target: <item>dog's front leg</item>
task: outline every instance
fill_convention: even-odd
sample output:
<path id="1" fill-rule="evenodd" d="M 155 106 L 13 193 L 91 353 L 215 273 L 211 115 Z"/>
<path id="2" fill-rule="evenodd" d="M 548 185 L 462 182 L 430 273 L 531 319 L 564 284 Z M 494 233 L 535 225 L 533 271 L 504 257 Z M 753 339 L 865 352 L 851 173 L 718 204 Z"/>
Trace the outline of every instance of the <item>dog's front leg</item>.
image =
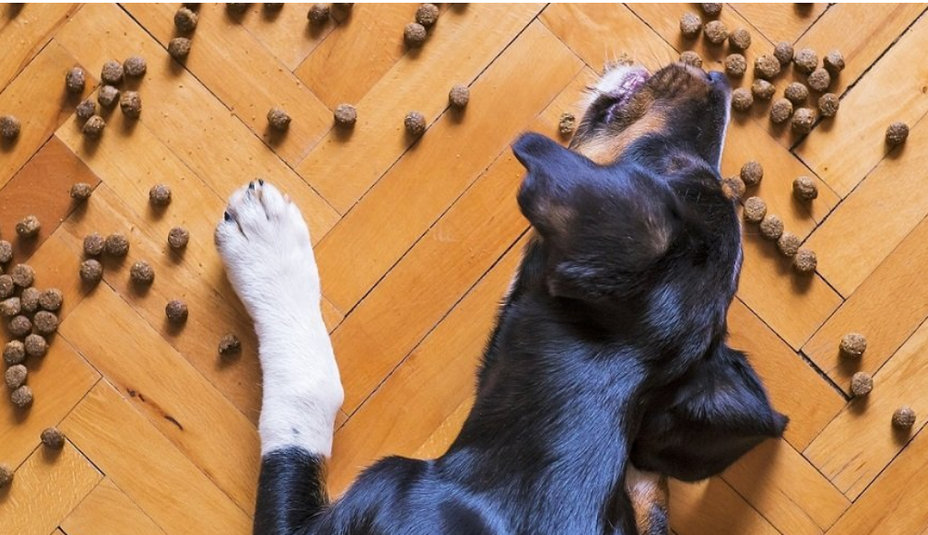
<path id="1" fill-rule="evenodd" d="M 319 278 L 307 227 L 298 208 L 271 185 L 257 180 L 234 193 L 216 232 L 216 240 L 229 280 L 255 323 L 263 378 L 263 401 L 259 424 L 261 440 L 262 463 L 255 516 L 255 533 L 262 535 L 294 533 L 325 505 L 324 459 L 331 454 L 334 419 L 343 399 L 343 391 L 330 340 L 321 315 Z"/>

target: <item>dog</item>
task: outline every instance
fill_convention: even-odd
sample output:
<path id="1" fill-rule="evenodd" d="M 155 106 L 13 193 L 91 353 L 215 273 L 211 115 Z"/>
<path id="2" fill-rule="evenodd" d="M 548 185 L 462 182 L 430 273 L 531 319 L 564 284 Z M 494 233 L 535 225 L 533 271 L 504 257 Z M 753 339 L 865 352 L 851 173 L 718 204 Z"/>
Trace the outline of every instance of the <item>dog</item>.
<path id="1" fill-rule="evenodd" d="M 589 104 L 568 149 L 539 134 L 522 134 L 511 148 L 527 171 L 516 200 L 534 231 L 512 285 L 502 304 L 478 373 L 475 404 L 447 453 L 432 461 L 387 457 L 368 468 L 336 503 L 328 503 L 324 463 L 331 453 L 334 419 L 343 399 L 339 373 L 320 309 L 320 284 L 307 227 L 297 207 L 271 185 L 259 179 L 233 193 L 215 236 L 230 281 L 255 323 L 264 382 L 263 405 L 259 423 L 262 453 L 254 526 L 255 535 L 314 534 L 657 534 L 669 532 L 666 477 L 692 481 L 716 475 L 761 441 L 781 436 L 788 420 L 772 408 L 762 384 L 742 353 L 726 346 L 726 314 L 736 290 L 741 266 L 741 229 L 734 202 L 723 190 L 719 169 L 731 94 L 724 75 L 675 63 L 650 74 L 645 68 L 624 66 L 607 71 L 592 90 Z"/>

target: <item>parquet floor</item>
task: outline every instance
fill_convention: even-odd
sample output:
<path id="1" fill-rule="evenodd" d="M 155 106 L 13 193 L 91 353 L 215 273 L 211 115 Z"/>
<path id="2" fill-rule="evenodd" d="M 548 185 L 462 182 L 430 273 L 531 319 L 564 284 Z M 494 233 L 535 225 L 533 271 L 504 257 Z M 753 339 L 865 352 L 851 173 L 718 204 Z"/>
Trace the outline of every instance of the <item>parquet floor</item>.
<path id="1" fill-rule="evenodd" d="M 522 174 L 507 145 L 520 131 L 535 130 L 554 136 L 560 113 L 577 108 L 583 89 L 607 60 L 626 52 L 653 69 L 692 46 L 678 35 L 679 16 L 696 5 L 471 5 L 447 7 L 422 50 L 408 52 L 402 44 L 402 26 L 412 20 L 416 5 L 356 5 L 348 22 L 309 29 L 304 5 L 288 5 L 273 15 L 254 3 L 240 19 L 230 19 L 222 6 L 203 4 L 187 65 L 172 62 L 166 51 L 176 5 L 0 6 L 0 113 L 15 113 L 24 123 L 18 141 L 0 147 L 0 236 L 15 242 L 15 260 L 34 266 L 39 287 L 58 287 L 66 294 L 60 329 L 46 358 L 29 364 L 36 403 L 25 413 L 0 402 L 0 461 L 16 468 L 14 484 L 0 494 L 0 533 L 58 535 L 249 533 L 259 456 L 256 428 L 261 389 L 255 339 L 242 307 L 227 284 L 211 235 L 229 192 L 247 180 L 264 176 L 294 197 L 310 221 L 323 281 L 324 305 L 346 391 L 330 474 L 331 490 L 340 493 L 363 466 L 384 454 L 437 455 L 454 435 L 472 403 L 473 372 L 500 297 L 511 278 L 527 228 L 513 199 Z M 754 34 L 747 61 L 782 39 L 823 53 L 838 47 L 848 64 L 834 83 L 842 110 L 803 139 L 768 123 L 765 105 L 732 119 L 722 171 L 733 175 L 748 159 L 759 159 L 767 174 L 756 192 L 819 257 L 815 275 L 803 279 L 748 225 L 741 288 L 729 315 L 733 346 L 747 350 L 779 409 L 792 418 L 785 440 L 766 443 L 718 478 L 697 485 L 672 484 L 672 528 L 677 534 L 928 534 L 928 434 L 920 431 L 928 416 L 928 156 L 928 61 L 928 18 L 923 5 L 726 5 L 720 18 Z M 63 83 L 65 70 L 78 63 L 91 75 L 84 97 L 95 91 L 102 62 L 135 54 L 148 58 L 148 73 L 138 85 L 145 111 L 135 123 L 114 112 L 100 142 L 85 142 Z M 91 232 L 126 232 L 132 244 L 126 263 L 106 263 L 104 283 L 88 292 L 77 278 L 82 237 Z M 871 345 L 857 368 L 838 359 L 837 342 L 849 330 L 867 333 Z M 349 137 L 331 130 L 331 110 L 340 102 L 356 103 L 360 120 Z M 151 290 L 141 295 L 128 282 L 128 265 L 141 258 L 153 264 L 157 275 Z M 792 200 L 789 184 L 801 173 L 817 178 L 821 194 L 809 207 Z M 867 400 L 848 402 L 848 377 L 859 368 L 874 374 L 876 386 Z M 166 325 L 163 306 L 172 297 L 188 301 L 191 319 L 179 331 Z M 294 119 L 285 137 L 268 134 L 264 113 L 275 104 L 286 108 Z M 29 244 L 12 239 L 14 223 L 29 213 L 44 222 L 39 239 Z M 909 435 L 892 432 L 889 415 L 903 403 L 913 406 L 920 418 Z M 148 209 L 147 190 L 156 182 L 172 185 L 175 200 L 163 214 Z M 216 342 L 229 331 L 242 337 L 245 352 L 231 364 L 219 361 Z M 895 119 L 913 127 L 906 146 L 887 153 L 882 132 Z M 417 143 L 403 135 L 402 118 L 412 108 L 425 113 L 430 127 Z M 55 424 L 69 437 L 62 453 L 51 456 L 39 446 L 39 431 Z M 464 114 L 448 112 L 446 94 L 455 82 L 471 85 L 471 103 Z M 184 255 L 169 254 L 165 236 L 175 224 L 189 228 L 193 237 Z M 75 209 L 66 193 L 73 182 L 91 182 L 96 190 L 86 205 Z M 714 69 L 727 52 L 698 42 L 694 47 Z M 776 81 L 781 90 L 794 75 Z"/>

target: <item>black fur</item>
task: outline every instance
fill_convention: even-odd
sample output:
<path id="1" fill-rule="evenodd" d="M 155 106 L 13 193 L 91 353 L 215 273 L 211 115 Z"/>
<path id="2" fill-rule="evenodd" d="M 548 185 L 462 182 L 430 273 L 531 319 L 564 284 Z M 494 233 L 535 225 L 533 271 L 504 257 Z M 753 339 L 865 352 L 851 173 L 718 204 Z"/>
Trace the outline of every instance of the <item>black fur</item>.
<path id="1" fill-rule="evenodd" d="M 772 410 L 762 386 L 742 354 L 725 346 L 727 309 L 735 293 L 740 262 L 740 228 L 732 201 L 722 194 L 717 166 L 724 124 L 717 101 L 727 105 L 727 89 L 709 78 L 708 97 L 687 104 L 685 115 L 667 121 L 699 124 L 652 133 L 635 141 L 615 164 L 602 167 L 538 134 L 523 135 L 512 148 L 528 171 L 517 201 L 538 234 L 528 246 L 514 286 L 503 306 L 479 372 L 475 406 L 446 454 L 432 461 L 386 458 L 365 471 L 340 501 L 328 507 L 315 484 L 294 481 L 293 475 L 311 479 L 321 472 L 316 460 L 307 462 L 292 452 L 264 461 L 256 525 L 258 535 L 302 533 L 339 534 L 636 534 L 638 530 L 624 480 L 629 460 L 638 467 L 689 480 L 717 474 L 763 438 L 780 436 L 787 420 Z M 666 515 L 659 507 L 649 533 L 667 533 Z M 289 469 L 283 461 L 291 455 L 300 465 Z M 688 71 L 675 65 L 670 74 L 683 77 Z"/>

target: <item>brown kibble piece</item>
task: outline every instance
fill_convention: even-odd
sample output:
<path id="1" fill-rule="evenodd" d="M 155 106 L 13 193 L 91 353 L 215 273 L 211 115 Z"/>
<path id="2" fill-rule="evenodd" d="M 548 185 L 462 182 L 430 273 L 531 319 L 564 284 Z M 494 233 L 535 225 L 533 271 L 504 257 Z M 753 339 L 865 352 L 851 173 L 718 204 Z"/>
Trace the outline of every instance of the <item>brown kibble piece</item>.
<path id="1" fill-rule="evenodd" d="M 826 92 L 831 83 L 831 77 L 828 71 L 823 68 L 817 68 L 808 76 L 807 80 L 809 87 L 818 92 Z"/>
<path id="2" fill-rule="evenodd" d="M 427 37 L 427 32 L 424 26 L 416 22 L 411 22 L 404 27 L 404 42 L 409 47 L 417 48 L 422 46 Z"/>
<path id="3" fill-rule="evenodd" d="M 909 128 L 905 122 L 892 122 L 887 128 L 885 137 L 887 145 L 894 146 L 903 144 L 907 139 L 909 132 Z"/>
<path id="4" fill-rule="evenodd" d="M 66 74 L 66 88 L 68 92 L 77 94 L 82 93 L 85 87 L 86 79 L 84 70 L 78 66 L 70 68 Z"/>
<path id="5" fill-rule="evenodd" d="M 23 315 L 19 315 L 14 317 L 9 321 L 8 330 L 13 337 L 19 339 L 23 338 L 31 332 L 32 328 L 32 323 L 29 318 Z"/>
<path id="6" fill-rule="evenodd" d="M 24 362 L 26 356 L 24 343 L 19 340 L 11 340 L 4 346 L 3 355 L 4 363 L 8 366 L 12 366 Z"/>
<path id="7" fill-rule="evenodd" d="M 101 72 L 101 81 L 106 84 L 116 85 L 122 82 L 124 73 L 122 64 L 120 62 L 113 60 L 109 60 L 104 63 Z"/>
<path id="8" fill-rule="evenodd" d="M 763 219 L 767 212 L 767 207 L 765 201 L 759 197 L 753 196 L 745 200 L 743 208 L 743 215 L 745 220 L 750 223 L 758 223 Z"/>
<path id="9" fill-rule="evenodd" d="M 5 264 L 11 261 L 13 256 L 12 245 L 11 243 L 5 240 L 0 240 L 0 264 Z M 1 299 L 4 296 L 0 295 L 0 296 Z"/>
<path id="10" fill-rule="evenodd" d="M 418 137 L 424 133 L 426 129 L 426 121 L 424 116 L 420 112 L 412 111 L 405 116 L 404 123 L 405 128 L 408 134 Z"/>
<path id="11" fill-rule="evenodd" d="M 97 113 L 97 109 L 96 104 L 92 98 L 86 98 L 76 107 L 75 112 L 79 120 L 85 121 Z"/>
<path id="12" fill-rule="evenodd" d="M 108 236 L 105 241 L 105 250 L 106 254 L 116 257 L 123 257 L 128 253 L 129 247 L 129 243 L 126 237 L 119 233 L 115 233 Z"/>
<path id="13" fill-rule="evenodd" d="M 20 297 L 10 297 L 0 302 L 0 315 L 7 318 L 11 318 L 19 314 L 22 310 L 21 301 Z"/>
<path id="14" fill-rule="evenodd" d="M 34 270 L 28 264 L 18 264 L 10 270 L 9 274 L 14 284 L 21 288 L 28 288 L 34 283 Z"/>
<path id="15" fill-rule="evenodd" d="M 82 202 L 88 199 L 93 193 L 93 189 L 91 185 L 86 183 L 74 183 L 70 189 L 70 197 L 76 201 Z"/>
<path id="16" fill-rule="evenodd" d="M 247 11 L 249 4 L 247 3 L 226 3 L 226 9 L 227 13 L 237 16 L 241 15 Z"/>
<path id="17" fill-rule="evenodd" d="M 43 310 L 36 312 L 33 318 L 33 327 L 37 333 L 46 336 L 54 333 L 58 327 L 59 321 L 56 315 L 48 311 Z"/>
<path id="18" fill-rule="evenodd" d="M 149 285 L 153 282 L 155 275 L 153 268 L 145 261 L 136 261 L 130 269 L 130 278 L 133 283 L 143 285 Z"/>
<path id="19" fill-rule="evenodd" d="M 801 134 L 806 134 L 810 132 L 815 122 L 815 112 L 810 108 L 803 107 L 795 110 L 793 115 L 791 124 L 794 131 Z"/>
<path id="20" fill-rule="evenodd" d="M 135 78 L 143 76 L 147 71 L 147 62 L 142 56 L 132 56 L 125 60 L 123 65 L 124 73 L 126 76 Z"/>
<path id="21" fill-rule="evenodd" d="M 699 68 L 702 68 L 703 62 L 700 56 L 696 52 L 688 50 L 681 53 L 679 60 L 684 64 Z"/>
<path id="22" fill-rule="evenodd" d="M 33 393 L 31 389 L 28 385 L 22 385 L 11 393 L 11 400 L 14 405 L 19 408 L 25 408 L 31 405 L 33 401 Z"/>
<path id="23" fill-rule="evenodd" d="M 335 109 L 334 114 L 335 124 L 341 127 L 353 127 L 357 120 L 357 109 L 351 104 L 344 103 L 338 105 Z"/>
<path id="24" fill-rule="evenodd" d="M 719 15 L 722 9 L 722 3 L 701 3 L 701 8 L 704 14 L 709 17 L 715 17 Z"/>
<path id="25" fill-rule="evenodd" d="M 119 104 L 120 102 L 120 108 L 124 116 L 134 119 L 138 119 L 142 110 L 142 103 L 138 91 L 126 91 L 121 94 Z"/>
<path id="26" fill-rule="evenodd" d="M 575 117 L 572 113 L 568 112 L 563 112 L 560 117 L 558 128 L 559 134 L 562 136 L 568 136 L 572 134 L 575 129 L 576 121 Z"/>
<path id="27" fill-rule="evenodd" d="M 746 58 L 741 53 L 735 53 L 727 56 L 724 61 L 724 68 L 727 75 L 739 78 L 743 76 L 747 68 Z"/>
<path id="28" fill-rule="evenodd" d="M 53 288 L 42 291 L 39 297 L 39 305 L 42 309 L 53 312 L 59 310 L 63 303 L 63 294 L 60 289 Z"/>
<path id="29" fill-rule="evenodd" d="M 26 353 L 29 357 L 38 358 L 46 355 L 48 347 L 46 339 L 42 336 L 38 334 L 30 334 L 25 337 L 23 343 Z"/>
<path id="30" fill-rule="evenodd" d="M 817 258 L 813 250 L 802 248 L 798 249 L 796 254 L 793 258 L 793 268 L 800 273 L 811 273 L 817 268 Z"/>
<path id="31" fill-rule="evenodd" d="M 8 141 L 17 138 L 20 132 L 21 126 L 20 121 L 15 117 L 11 115 L 0 116 L 0 137 Z"/>
<path id="32" fill-rule="evenodd" d="M 755 186 L 762 180 L 764 173 L 763 168 L 759 162 L 751 160 L 745 163 L 740 170 L 740 177 L 746 186 Z"/>
<path id="33" fill-rule="evenodd" d="M 759 225 L 760 234 L 765 239 L 773 241 L 778 240 L 784 231 L 784 225 L 781 219 L 777 215 L 768 213 L 761 221 Z"/>
<path id="34" fill-rule="evenodd" d="M 740 27 L 731 32 L 729 36 L 729 43 L 732 48 L 739 50 L 745 50 L 750 47 L 752 40 L 751 35 L 747 29 Z"/>
<path id="35" fill-rule="evenodd" d="M 794 54 L 793 46 L 789 42 L 781 41 L 775 45 L 774 56 L 783 67 L 787 65 L 792 61 Z"/>
<path id="36" fill-rule="evenodd" d="M 173 323 L 182 323 L 186 321 L 188 317 L 188 307 L 183 301 L 177 300 L 172 300 L 167 303 L 165 309 L 166 317 Z"/>
<path id="37" fill-rule="evenodd" d="M 189 241 L 189 233 L 184 227 L 175 227 L 170 230 L 168 237 L 168 243 L 171 248 L 175 250 L 179 250 L 185 248 Z"/>
<path id="38" fill-rule="evenodd" d="M 20 296 L 22 310 L 29 315 L 39 309 L 39 299 L 41 295 L 40 291 L 34 287 L 28 287 L 23 290 Z"/>
<path id="39" fill-rule="evenodd" d="M 48 448 L 54 450 L 59 450 L 63 448 L 65 443 L 65 436 L 61 431 L 54 427 L 50 427 L 42 431 L 40 438 L 43 445 Z"/>
<path id="40" fill-rule="evenodd" d="M 82 127 L 82 131 L 85 136 L 91 139 L 96 139 L 101 136 L 106 124 L 103 118 L 97 114 L 88 119 Z"/>
<path id="41" fill-rule="evenodd" d="M 761 79 L 757 79 L 752 83 L 751 90 L 755 98 L 762 100 L 770 100 L 775 93 L 776 88 L 773 84 L 766 80 Z"/>
<path id="42" fill-rule="evenodd" d="M 169 205 L 172 199 L 172 195 L 170 187 L 165 184 L 156 184 L 150 188 L 149 195 L 149 200 L 151 205 L 157 207 L 163 207 Z"/>
<path id="43" fill-rule="evenodd" d="M 449 92 L 449 102 L 451 106 L 458 109 L 462 109 L 466 107 L 469 101 L 469 96 L 470 94 L 469 89 L 466 85 L 458 84 L 453 86 Z"/>
<path id="44" fill-rule="evenodd" d="M 753 103 L 753 96 L 750 90 L 746 88 L 737 88 L 732 92 L 731 99 L 731 104 L 733 109 L 743 112 L 749 110 Z"/>
<path id="45" fill-rule="evenodd" d="M 16 364 L 9 367 L 5 372 L 4 377 L 5 383 L 8 389 L 15 390 L 21 386 L 26 382 L 28 375 L 28 370 L 23 364 Z"/>
<path id="46" fill-rule="evenodd" d="M 682 35 L 687 38 L 693 38 L 697 37 L 702 29 L 702 22 L 699 16 L 693 13 L 687 12 L 681 16 L 680 23 L 679 25 Z"/>
<path id="47" fill-rule="evenodd" d="M 809 95 L 808 89 L 804 84 L 797 82 L 793 82 L 788 85 L 784 91 L 784 96 L 794 104 L 798 105 L 806 101 Z"/>
<path id="48" fill-rule="evenodd" d="M 893 426 L 899 429 L 909 429 L 913 427 L 916 421 L 916 415 L 913 409 L 907 406 L 903 406 L 894 411 L 892 418 L 892 422 Z"/>
<path id="49" fill-rule="evenodd" d="M 850 388 L 851 394 L 855 397 L 861 397 L 865 396 L 871 392 L 873 387 L 873 379 L 868 373 L 860 371 L 862 372 L 857 372 L 851 377 Z"/>
<path id="50" fill-rule="evenodd" d="M 198 21 L 198 17 L 197 13 L 185 7 L 181 7 L 175 12 L 174 19 L 174 25 L 180 33 L 188 33 L 192 32 L 196 29 Z"/>
<path id="51" fill-rule="evenodd" d="M 17 223 L 15 228 L 17 233 L 20 238 L 33 238 L 38 235 L 41 225 L 37 217 L 33 215 L 29 215 Z"/>
<path id="52" fill-rule="evenodd" d="M 823 59 L 824 68 L 828 70 L 831 74 L 835 75 L 845 68 L 845 61 L 842 53 L 838 50 L 832 50 Z"/>
<path id="53" fill-rule="evenodd" d="M 92 259 L 88 259 L 81 262 L 79 273 L 81 278 L 85 283 L 94 285 L 98 283 L 102 280 L 103 272 L 103 268 L 99 261 Z"/>
<path id="54" fill-rule="evenodd" d="M 320 25 L 325 23 L 329 17 L 329 8 L 328 4 L 317 3 L 312 5 L 307 14 L 307 18 L 311 23 Z"/>
<path id="55" fill-rule="evenodd" d="M 746 190 L 746 187 L 743 181 L 737 176 L 733 176 L 731 177 L 727 177 L 722 180 L 722 190 L 724 195 L 729 199 L 735 201 L 740 200 L 743 196 Z"/>
<path id="56" fill-rule="evenodd" d="M 774 56 L 770 54 L 763 54 L 755 58 L 754 65 L 755 76 L 764 79 L 770 79 L 775 77 L 780 73 L 781 67 L 779 60 Z"/>
<path id="57" fill-rule="evenodd" d="M 863 334 L 853 332 L 844 335 L 840 342 L 839 348 L 842 355 L 856 358 L 860 358 L 866 350 L 867 346 L 867 341 Z"/>
<path id="58" fill-rule="evenodd" d="M 241 341 L 233 334 L 226 334 L 220 340 L 218 349 L 221 356 L 227 358 L 239 354 L 241 351 Z"/>
<path id="59" fill-rule="evenodd" d="M 801 244 L 799 237 L 787 231 L 783 231 L 777 242 L 778 250 L 784 255 L 788 257 L 793 257 L 798 251 Z"/>
<path id="60" fill-rule="evenodd" d="M 105 240 L 99 233 L 92 233 L 86 236 L 83 241 L 83 249 L 85 256 L 92 257 L 98 256 L 103 252 L 105 245 Z"/>
<path id="61" fill-rule="evenodd" d="M 171 57 L 178 61 L 184 61 L 189 54 L 191 47 L 191 41 L 184 37 L 177 37 L 172 39 L 171 39 L 168 45 L 168 52 Z"/>
<path id="62" fill-rule="evenodd" d="M 267 121 L 272 128 L 278 131 L 283 131 L 287 130 L 291 121 L 291 118 L 286 111 L 279 107 L 274 107 L 269 110 L 267 114 Z"/>
<path id="63" fill-rule="evenodd" d="M 802 201 L 809 201 L 817 198 L 818 194 L 817 184 L 811 177 L 805 176 L 798 176 L 793 182 L 792 187 L 795 198 Z"/>
<path id="64" fill-rule="evenodd" d="M 330 15 L 333 20 L 338 23 L 342 23 L 349 18 L 353 7 L 353 3 L 332 3 L 330 10 Z"/>
<path id="65" fill-rule="evenodd" d="M 98 91 L 97 99 L 102 108 L 111 109 L 119 100 L 120 92 L 116 87 L 109 85 L 102 85 Z"/>
<path id="66" fill-rule="evenodd" d="M 839 108 L 840 100 L 836 94 L 832 93 L 825 93 L 819 97 L 818 104 L 819 113 L 823 117 L 831 117 L 835 116 Z"/>
<path id="67" fill-rule="evenodd" d="M 14 476 L 14 472 L 8 465 L 4 464 L 0 464 L 0 489 L 4 488 L 8 486 L 12 483 Z"/>
<path id="68" fill-rule="evenodd" d="M 805 48 L 796 52 L 793 59 L 797 69 L 798 70 L 803 73 L 808 74 L 812 73 L 818 65 L 818 55 L 811 49 Z"/>
<path id="69" fill-rule="evenodd" d="M 718 45 L 724 42 L 728 37 L 728 31 L 724 23 L 716 19 L 705 24 L 704 29 L 704 34 L 706 38 L 711 44 Z"/>
<path id="70" fill-rule="evenodd" d="M 0 299 L 4 299 L 12 295 L 14 291 L 15 287 L 12 278 L 9 274 L 0 275 Z"/>
<path id="71" fill-rule="evenodd" d="M 420 5 L 416 12 L 415 16 L 416 22 L 417 22 L 426 28 L 430 28 L 437 20 L 440 14 L 439 8 L 435 4 L 425 3 Z"/>

